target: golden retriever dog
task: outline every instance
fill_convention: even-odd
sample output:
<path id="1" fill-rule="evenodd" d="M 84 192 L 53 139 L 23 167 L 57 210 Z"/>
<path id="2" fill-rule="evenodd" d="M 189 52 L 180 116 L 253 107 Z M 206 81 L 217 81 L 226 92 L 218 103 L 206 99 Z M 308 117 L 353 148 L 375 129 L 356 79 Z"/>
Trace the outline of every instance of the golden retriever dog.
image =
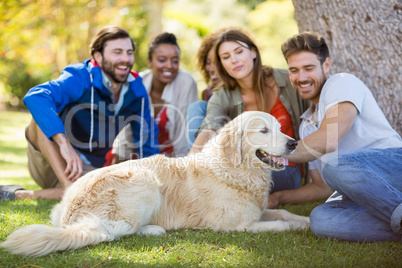
<path id="1" fill-rule="evenodd" d="M 297 144 L 295 140 L 280 132 L 280 126 L 277 120 L 267 113 L 250 111 L 242 114 L 225 125 L 204 147 L 200 153 L 180 158 L 170 158 L 160 155 L 125 162 L 93 171 L 82 177 L 66 190 L 61 202 L 54 207 L 51 214 L 52 227 L 40 224 L 23 227 L 13 232 L 1 246 L 14 254 L 30 256 L 41 256 L 57 251 L 70 250 L 107 241 L 111 241 L 119 237 L 136 233 L 140 235 L 157 235 L 164 234 L 166 230 L 188 228 L 210 228 L 216 231 L 276 232 L 308 228 L 310 218 L 293 214 L 284 210 L 270 210 L 266 209 L 271 182 L 271 172 L 283 169 L 287 162 L 282 156 L 293 152 Z"/>

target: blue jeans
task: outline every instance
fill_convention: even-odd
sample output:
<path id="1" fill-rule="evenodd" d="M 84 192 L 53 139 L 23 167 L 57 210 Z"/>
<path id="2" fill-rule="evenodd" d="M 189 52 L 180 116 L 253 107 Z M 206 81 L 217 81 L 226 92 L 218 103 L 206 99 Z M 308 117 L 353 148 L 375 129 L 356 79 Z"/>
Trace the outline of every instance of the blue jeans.
<path id="1" fill-rule="evenodd" d="M 301 174 L 300 165 L 297 165 L 293 167 L 291 166 L 286 166 L 284 170 L 278 171 L 273 171 L 272 174 L 272 178 L 273 184 L 270 193 L 273 193 L 278 191 L 287 190 L 297 189 L 300 185 L 301 181 Z"/>
<path id="2" fill-rule="evenodd" d="M 191 148 L 195 140 L 194 136 L 198 129 L 201 125 L 206 115 L 207 107 L 207 102 L 202 100 L 193 103 L 188 107 L 187 116 L 188 131 L 187 132 L 189 144 L 189 148 Z"/>
<path id="3" fill-rule="evenodd" d="M 332 201 L 327 202 L 315 208 L 310 214 L 310 226 L 313 233 L 320 237 L 336 238 L 353 241 L 384 241 L 388 240 L 401 241 L 402 237 L 401 223 L 402 225 L 402 148 L 392 148 L 388 149 L 366 149 L 340 155 L 337 159 L 331 159 L 323 169 L 323 176 L 328 185 L 342 195 L 342 200 Z M 335 165 L 337 160 L 339 164 Z"/>

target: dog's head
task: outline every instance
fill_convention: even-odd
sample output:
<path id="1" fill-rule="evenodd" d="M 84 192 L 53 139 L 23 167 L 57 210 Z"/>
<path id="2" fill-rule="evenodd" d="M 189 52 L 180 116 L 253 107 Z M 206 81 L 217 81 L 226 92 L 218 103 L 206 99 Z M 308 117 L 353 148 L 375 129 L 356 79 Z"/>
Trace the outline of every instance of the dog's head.
<path id="1" fill-rule="evenodd" d="M 234 166 L 238 166 L 243 160 L 252 162 L 248 163 L 256 166 L 260 166 L 264 165 L 271 170 L 283 170 L 289 161 L 281 156 L 293 153 L 296 147 L 297 143 L 294 139 L 284 134 L 280 130 L 280 124 L 274 117 L 267 113 L 255 111 L 250 111 L 243 113 L 225 125 L 219 132 L 215 140 L 217 146 L 221 149 L 217 151 L 223 153 L 225 157 L 230 159 L 230 161 Z"/>

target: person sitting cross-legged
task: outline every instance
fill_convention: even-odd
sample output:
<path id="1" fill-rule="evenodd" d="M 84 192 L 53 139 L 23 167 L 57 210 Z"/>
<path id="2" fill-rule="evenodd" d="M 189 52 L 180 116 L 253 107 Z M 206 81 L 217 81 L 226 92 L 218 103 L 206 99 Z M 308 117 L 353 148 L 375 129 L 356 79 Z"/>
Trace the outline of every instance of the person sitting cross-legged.
<path id="1" fill-rule="evenodd" d="M 110 26 L 102 29 L 97 33 L 91 45 L 92 58 L 86 60 L 81 64 L 70 65 L 65 68 L 60 76 L 56 79 L 34 87 L 30 89 L 24 98 L 24 102 L 32 115 L 33 119 L 26 129 L 26 138 L 28 142 L 28 166 L 30 174 L 35 181 L 44 190 L 32 191 L 25 190 L 19 186 L 0 186 L 0 200 L 10 200 L 22 198 L 34 198 L 57 199 L 62 197 L 64 190 L 86 173 L 106 164 L 106 156 L 111 150 L 113 141 L 121 129 L 127 125 L 131 127 L 133 134 L 133 142 L 138 157 L 147 157 L 159 152 L 157 145 L 157 128 L 150 114 L 148 96 L 140 76 L 136 72 L 131 71 L 134 61 L 135 44 L 127 31 L 119 27 Z"/>
<path id="2" fill-rule="evenodd" d="M 282 46 L 282 51 L 288 65 L 290 81 L 304 100 L 310 100 L 313 105 L 304 113 L 300 131 L 305 132 L 294 153 L 286 157 L 292 162 L 300 163 L 315 161 L 317 169 L 324 180 L 336 192 L 323 204 L 318 206 L 311 212 L 310 219 L 311 230 L 319 237 L 343 239 L 353 241 L 384 241 L 389 240 L 402 241 L 402 138 L 390 125 L 367 86 L 354 75 L 347 73 L 340 73 L 329 75 L 331 62 L 328 47 L 324 38 L 318 34 L 306 31 L 290 38 Z M 302 194 L 303 187 L 287 194 Z M 320 194 L 315 192 L 309 194 Z"/>

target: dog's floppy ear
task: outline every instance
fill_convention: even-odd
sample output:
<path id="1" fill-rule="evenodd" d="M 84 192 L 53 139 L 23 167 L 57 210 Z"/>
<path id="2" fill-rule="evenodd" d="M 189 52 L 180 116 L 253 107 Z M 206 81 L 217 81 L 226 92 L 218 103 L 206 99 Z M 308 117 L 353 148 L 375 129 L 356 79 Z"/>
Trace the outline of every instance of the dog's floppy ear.
<path id="1" fill-rule="evenodd" d="M 234 167 L 238 166 L 241 162 L 242 154 L 241 150 L 242 142 L 242 131 L 241 127 L 235 126 L 232 120 L 232 122 L 227 125 L 220 133 L 223 137 L 222 137 L 219 145 L 225 157 L 230 160 Z"/>

